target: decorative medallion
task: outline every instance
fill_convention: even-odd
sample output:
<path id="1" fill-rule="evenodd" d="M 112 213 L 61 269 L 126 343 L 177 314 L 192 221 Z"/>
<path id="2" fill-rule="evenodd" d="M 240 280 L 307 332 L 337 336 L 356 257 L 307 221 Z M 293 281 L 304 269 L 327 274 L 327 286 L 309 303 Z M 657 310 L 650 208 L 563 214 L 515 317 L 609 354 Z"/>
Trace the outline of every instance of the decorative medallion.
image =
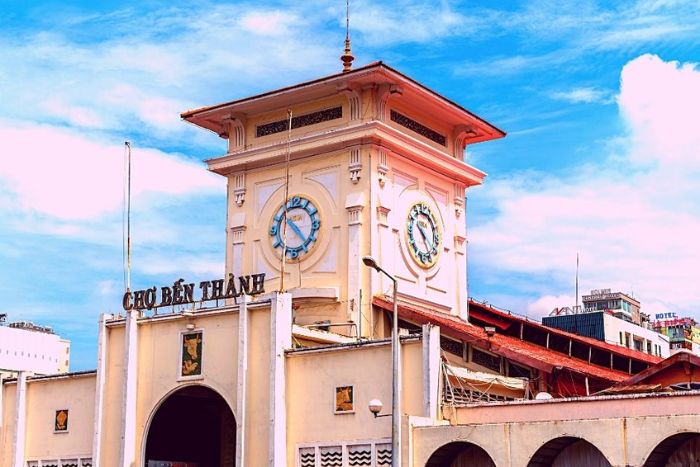
<path id="1" fill-rule="evenodd" d="M 417 202 L 410 208 L 407 220 L 406 231 L 409 252 L 416 263 L 423 268 L 431 268 L 436 262 L 440 251 L 442 239 L 440 225 L 435 215 L 429 206 L 424 202 Z"/>
<path id="2" fill-rule="evenodd" d="M 56 432 L 68 432 L 68 416 L 69 412 L 68 409 L 64 409 L 55 411 L 54 430 Z"/>
<path id="3" fill-rule="evenodd" d="M 202 331 L 195 331 L 181 334 L 182 343 L 181 352 L 181 376 L 184 377 L 198 376 L 202 374 L 202 351 L 203 335 Z"/>
<path id="4" fill-rule="evenodd" d="M 335 388 L 335 413 L 346 413 L 354 411 L 354 401 L 353 386 L 341 386 Z"/>
<path id="5" fill-rule="evenodd" d="M 291 260 L 297 260 L 309 252 L 316 243 L 321 223 L 319 211 L 312 201 L 302 196 L 295 196 L 290 198 L 286 204 L 286 217 L 284 204 L 278 209 L 271 222 L 269 230 L 273 248 L 281 255 L 283 250 L 286 230 L 286 259 Z"/>

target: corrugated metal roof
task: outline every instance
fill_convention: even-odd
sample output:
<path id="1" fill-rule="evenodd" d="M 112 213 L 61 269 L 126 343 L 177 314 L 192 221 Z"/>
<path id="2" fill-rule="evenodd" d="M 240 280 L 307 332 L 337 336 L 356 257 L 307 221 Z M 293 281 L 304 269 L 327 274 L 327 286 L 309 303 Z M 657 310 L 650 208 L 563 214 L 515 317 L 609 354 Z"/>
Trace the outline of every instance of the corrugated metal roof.
<path id="1" fill-rule="evenodd" d="M 549 373 L 558 368 L 565 369 L 588 376 L 613 382 L 620 382 L 630 377 L 627 373 L 598 366 L 514 337 L 497 333 L 490 337 L 483 329 L 453 316 L 438 312 L 406 305 L 399 303 L 399 314 L 401 318 L 421 324 L 432 323 L 441 327 L 441 333 L 451 337 L 456 338 L 509 359 L 517 363 L 539 369 Z M 391 301 L 378 297 L 374 297 L 373 304 L 389 311 L 393 309 Z"/>
<path id="2" fill-rule="evenodd" d="M 516 315 L 504 312 L 493 307 L 489 306 L 470 300 L 469 302 L 470 310 L 476 307 L 495 316 L 515 322 L 522 322 L 530 326 L 539 328 L 546 332 L 557 334 L 594 347 L 646 363 L 655 364 L 663 360 L 661 357 L 651 355 L 632 349 L 612 344 L 589 337 L 582 336 L 538 323 Z"/>

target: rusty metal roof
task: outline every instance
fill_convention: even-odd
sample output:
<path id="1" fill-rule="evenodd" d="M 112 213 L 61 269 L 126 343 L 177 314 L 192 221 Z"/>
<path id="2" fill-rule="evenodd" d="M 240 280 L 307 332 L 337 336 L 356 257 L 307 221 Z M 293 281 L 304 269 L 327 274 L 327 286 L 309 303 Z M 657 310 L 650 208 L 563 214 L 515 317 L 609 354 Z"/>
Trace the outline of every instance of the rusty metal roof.
<path id="1" fill-rule="evenodd" d="M 588 376 L 617 383 L 628 378 L 630 374 L 592 364 L 518 338 L 498 333 L 490 336 L 483 329 L 454 316 L 439 312 L 403 304 L 399 304 L 398 310 L 400 318 L 419 324 L 431 323 L 440 326 L 442 334 L 468 343 L 509 359 L 517 363 L 542 370 L 549 373 L 556 369 L 565 369 Z M 393 309 L 392 302 L 380 297 L 374 297 L 373 304 L 389 311 Z"/>

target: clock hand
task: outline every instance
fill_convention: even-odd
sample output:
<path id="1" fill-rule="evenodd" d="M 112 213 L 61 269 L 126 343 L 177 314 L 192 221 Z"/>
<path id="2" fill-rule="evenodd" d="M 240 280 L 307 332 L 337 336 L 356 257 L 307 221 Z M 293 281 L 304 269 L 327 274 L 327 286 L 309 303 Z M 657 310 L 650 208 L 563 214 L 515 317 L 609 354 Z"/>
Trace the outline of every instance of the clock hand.
<path id="1" fill-rule="evenodd" d="M 302 246 L 306 241 L 306 239 L 299 228 L 298 227 L 292 220 L 288 218 L 287 223 L 302 241 Z M 304 245 L 304 249 L 306 252 L 306 248 Z"/>
<path id="2" fill-rule="evenodd" d="M 428 250 L 432 250 L 433 248 L 432 244 L 428 238 L 428 236 L 425 231 L 421 224 L 417 223 L 416 224 L 417 226 L 426 243 L 426 246 L 430 249 Z"/>

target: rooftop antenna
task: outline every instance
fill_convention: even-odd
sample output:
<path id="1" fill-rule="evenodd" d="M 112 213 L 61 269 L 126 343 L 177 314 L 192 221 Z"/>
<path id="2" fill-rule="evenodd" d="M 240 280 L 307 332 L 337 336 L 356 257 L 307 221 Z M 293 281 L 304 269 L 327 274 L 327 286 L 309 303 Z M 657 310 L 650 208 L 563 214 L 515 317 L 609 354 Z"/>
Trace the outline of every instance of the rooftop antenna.
<path id="1" fill-rule="evenodd" d="M 126 177 L 125 190 L 125 220 L 126 228 L 124 241 L 125 243 L 125 283 L 126 293 L 130 292 L 131 278 L 131 243 L 130 222 L 131 200 L 131 145 L 129 141 L 125 141 L 125 159 L 126 168 L 125 173 Z"/>
<path id="2" fill-rule="evenodd" d="M 577 251 L 576 264 L 576 268 L 575 289 L 576 301 L 575 312 L 578 313 L 579 311 L 579 254 Z"/>
<path id="3" fill-rule="evenodd" d="M 285 271 L 287 248 L 287 220 L 288 212 L 289 190 L 289 174 L 290 156 L 291 134 L 293 119 L 293 114 L 291 109 L 288 109 L 288 122 L 287 144 L 285 162 L 285 181 L 284 202 L 283 206 L 284 212 L 284 220 L 282 224 L 283 244 L 281 260 L 280 293 L 284 293 Z"/>
<path id="4" fill-rule="evenodd" d="M 346 30 L 345 47 L 343 55 L 340 58 L 343 64 L 343 73 L 351 72 L 352 68 L 352 63 L 355 57 L 352 55 L 351 50 L 349 31 L 349 0 L 346 0 Z"/>

